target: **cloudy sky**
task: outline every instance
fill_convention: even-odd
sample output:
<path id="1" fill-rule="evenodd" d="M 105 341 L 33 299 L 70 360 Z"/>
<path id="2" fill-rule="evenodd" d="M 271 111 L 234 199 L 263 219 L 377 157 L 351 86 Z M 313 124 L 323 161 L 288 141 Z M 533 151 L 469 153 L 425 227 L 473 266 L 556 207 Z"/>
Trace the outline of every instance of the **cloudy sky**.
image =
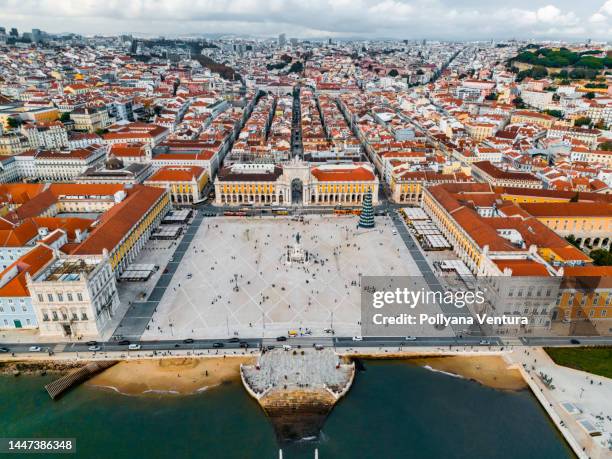
<path id="1" fill-rule="evenodd" d="M 123 33 L 165 35 L 205 33 L 234 33 L 259 36 L 272 36 L 284 32 L 290 37 L 377 37 L 447 39 L 527 38 L 532 39 L 612 39 L 612 0 L 364 0 L 14 0 L 0 0 L 0 26 L 13 27 L 25 30 L 37 28 L 52 32 L 76 32 L 86 34 L 118 34 Z"/>

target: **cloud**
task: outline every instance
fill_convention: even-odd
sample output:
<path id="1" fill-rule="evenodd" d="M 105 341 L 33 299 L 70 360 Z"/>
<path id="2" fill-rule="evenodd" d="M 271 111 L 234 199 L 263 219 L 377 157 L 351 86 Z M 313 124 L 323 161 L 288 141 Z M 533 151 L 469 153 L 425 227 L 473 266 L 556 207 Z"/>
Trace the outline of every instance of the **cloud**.
<path id="1" fill-rule="evenodd" d="M 596 24 L 592 36 L 606 38 L 612 13 L 612 0 L 607 0 L 603 7 L 599 1 L 587 0 L 581 2 L 578 14 L 570 9 L 576 4 L 568 0 L 513 0 L 512 7 L 500 6 L 498 2 L 470 0 L 185 0 L 48 0 L 0 0 L 0 9 L 3 13 L 2 26 L 36 27 L 53 32 L 70 31 L 81 33 L 120 33 L 124 32 L 157 34 L 234 33 L 258 35 L 274 35 L 285 31 L 291 36 L 334 36 L 463 39 L 540 37 L 561 38 L 565 35 L 576 36 L 584 23 Z"/>

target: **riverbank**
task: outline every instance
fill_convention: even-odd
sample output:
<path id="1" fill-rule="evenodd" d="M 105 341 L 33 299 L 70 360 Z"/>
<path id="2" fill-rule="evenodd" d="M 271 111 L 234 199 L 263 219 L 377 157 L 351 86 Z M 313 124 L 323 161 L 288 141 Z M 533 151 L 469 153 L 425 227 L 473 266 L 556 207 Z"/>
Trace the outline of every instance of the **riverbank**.
<path id="1" fill-rule="evenodd" d="M 478 382 L 488 387 L 503 390 L 523 390 L 529 387 L 518 370 L 514 368 L 510 368 L 507 362 L 500 356 L 441 356 L 437 357 L 411 358 L 408 362 L 437 371 L 448 373 Z"/>
<path id="2" fill-rule="evenodd" d="M 87 362 L 78 360 L 57 360 L 0 360 L 0 375 L 12 375 L 17 376 L 22 374 L 27 375 L 44 375 L 48 373 L 59 374 L 63 374 L 86 365 Z"/>
<path id="3" fill-rule="evenodd" d="M 126 395 L 168 394 L 181 395 L 187 395 L 197 393 L 230 381 L 236 381 L 240 379 L 239 369 L 241 364 L 249 364 L 254 362 L 254 358 L 241 356 L 236 357 L 228 356 L 193 358 L 193 357 L 132 360 L 124 360 L 88 381 L 88 385 L 111 389 Z"/>

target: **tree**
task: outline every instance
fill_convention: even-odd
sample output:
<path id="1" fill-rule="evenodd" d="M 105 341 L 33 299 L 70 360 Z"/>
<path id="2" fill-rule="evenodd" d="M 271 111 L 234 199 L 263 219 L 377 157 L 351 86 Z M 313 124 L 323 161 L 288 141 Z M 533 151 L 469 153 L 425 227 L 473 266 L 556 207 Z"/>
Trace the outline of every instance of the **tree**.
<path id="1" fill-rule="evenodd" d="M 552 110 L 548 109 L 544 111 L 544 112 L 549 115 L 560 119 L 563 118 L 563 112 L 559 110 Z"/>
<path id="2" fill-rule="evenodd" d="M 580 117 L 576 119 L 575 118 L 574 125 L 577 127 L 584 126 L 586 125 L 587 126 L 591 124 L 592 120 L 588 117 Z"/>
<path id="3" fill-rule="evenodd" d="M 391 69 L 388 74 L 389 77 L 397 77 L 399 74 L 399 72 L 395 69 Z"/>
<path id="4" fill-rule="evenodd" d="M 291 66 L 288 72 L 289 73 L 301 73 L 303 70 L 303 66 L 302 62 L 298 61 L 299 62 L 294 62 Z"/>
<path id="5" fill-rule="evenodd" d="M 70 113 L 68 112 L 63 112 L 60 117 L 60 121 L 64 123 L 69 122 L 71 118 L 70 117 Z"/>
<path id="6" fill-rule="evenodd" d="M 9 128 L 13 128 L 14 129 L 20 127 L 22 123 L 22 120 L 19 118 L 8 117 L 7 121 Z"/>
<path id="7" fill-rule="evenodd" d="M 522 98 L 521 97 L 518 97 L 514 98 L 513 102 L 516 107 L 520 109 L 525 108 L 526 108 L 526 106 Z"/>
<path id="8" fill-rule="evenodd" d="M 489 94 L 485 97 L 485 100 L 494 101 L 498 99 L 498 95 L 495 93 L 493 92 Z"/>
<path id="9" fill-rule="evenodd" d="M 362 208 L 359 221 L 358 226 L 364 228 L 373 228 L 375 225 L 374 216 L 374 212 L 372 204 L 372 195 L 369 191 L 364 197 Z"/>
<path id="10" fill-rule="evenodd" d="M 571 198 L 569 202 L 576 203 L 574 202 L 579 202 L 579 194 L 577 191 L 576 194 Z"/>
<path id="11" fill-rule="evenodd" d="M 595 98 L 595 93 L 593 92 L 587 92 L 583 97 L 588 99 L 592 99 Z"/>
<path id="12" fill-rule="evenodd" d="M 609 250 L 601 249 L 597 249 L 590 252 L 590 256 L 593 260 L 593 263 L 598 266 L 612 266 L 612 254 Z"/>
<path id="13" fill-rule="evenodd" d="M 612 141 L 606 141 L 598 145 L 598 150 L 611 151 L 612 151 Z"/>

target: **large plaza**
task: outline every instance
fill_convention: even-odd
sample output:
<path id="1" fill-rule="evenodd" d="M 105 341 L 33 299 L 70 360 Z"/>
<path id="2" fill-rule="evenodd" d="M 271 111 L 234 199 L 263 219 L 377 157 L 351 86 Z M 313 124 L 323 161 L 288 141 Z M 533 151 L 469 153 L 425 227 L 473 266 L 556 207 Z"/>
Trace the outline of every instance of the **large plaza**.
<path id="1" fill-rule="evenodd" d="M 375 229 L 357 229 L 358 216 L 305 216 L 295 217 L 234 218 L 230 217 L 204 219 L 184 254 L 143 335 L 143 339 L 182 338 L 272 337 L 286 334 L 290 330 L 324 337 L 327 329 L 333 329 L 338 336 L 360 335 L 360 276 L 418 276 L 419 270 L 401 238 L 396 234 L 394 225 L 389 217 L 378 217 Z M 441 334 L 435 330 L 422 330 L 428 336 Z"/>

